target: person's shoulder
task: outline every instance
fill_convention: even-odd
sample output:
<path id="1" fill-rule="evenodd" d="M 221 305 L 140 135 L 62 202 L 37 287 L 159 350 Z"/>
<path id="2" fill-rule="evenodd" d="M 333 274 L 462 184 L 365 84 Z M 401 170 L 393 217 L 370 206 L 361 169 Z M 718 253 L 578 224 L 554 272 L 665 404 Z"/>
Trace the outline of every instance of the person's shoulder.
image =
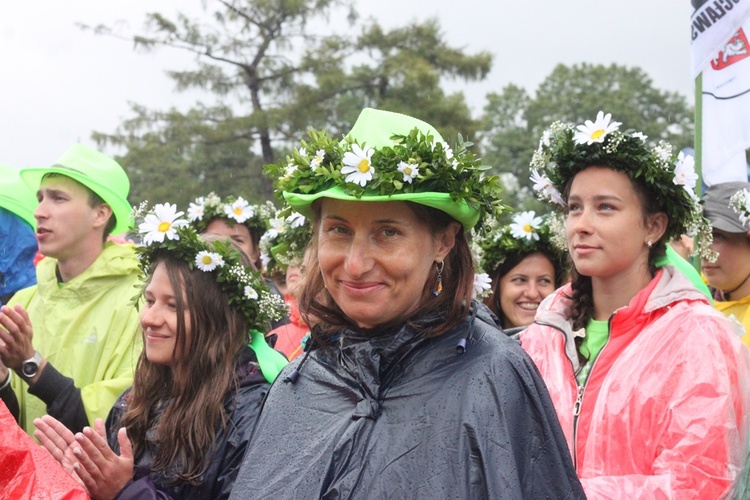
<path id="1" fill-rule="evenodd" d="M 17 291 L 8 302 L 8 306 L 13 306 L 18 304 L 26 308 L 36 294 L 38 290 L 38 285 L 35 284 L 23 289 Z"/>

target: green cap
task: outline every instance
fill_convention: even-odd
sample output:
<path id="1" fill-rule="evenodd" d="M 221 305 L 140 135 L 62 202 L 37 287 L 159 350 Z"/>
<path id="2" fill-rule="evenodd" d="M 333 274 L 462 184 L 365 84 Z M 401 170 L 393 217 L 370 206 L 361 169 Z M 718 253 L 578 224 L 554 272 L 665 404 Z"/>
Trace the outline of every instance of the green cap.
<path id="1" fill-rule="evenodd" d="M 408 201 L 431 207 L 447 213 L 457 220 L 468 230 L 476 225 L 480 217 L 480 209 L 476 206 L 470 206 L 464 198 L 457 202 L 449 192 L 434 191 L 427 189 L 422 191 L 418 185 L 408 192 L 385 194 L 366 188 L 360 196 L 353 194 L 340 183 L 331 186 L 329 185 L 319 191 L 306 193 L 284 190 L 282 195 L 293 209 L 307 216 L 312 216 L 311 204 L 321 198 L 330 198 L 349 201 Z M 395 135 L 407 136 L 415 129 L 426 136 L 432 136 L 434 143 L 444 143 L 443 138 L 432 126 L 421 120 L 402 114 L 369 108 L 364 108 L 349 134 L 347 138 L 376 151 L 386 148 L 391 148 L 397 145 L 391 137 Z"/>
<path id="2" fill-rule="evenodd" d="M 35 192 L 31 191 L 22 179 L 20 175 L 20 169 L 6 164 L 0 164 L 0 207 L 1 207 L 13 213 L 29 223 L 32 228 L 36 228 L 36 221 L 34 216 L 34 212 L 38 203 L 36 197 Z"/>
<path id="3" fill-rule="evenodd" d="M 69 177 L 85 186 L 102 198 L 111 207 L 116 220 L 116 224 L 111 235 L 118 235 L 126 232 L 132 227 L 131 214 L 131 206 L 127 200 L 130 184 L 127 175 L 123 169 L 115 160 L 96 150 L 78 143 L 71 147 L 50 167 L 27 168 L 21 170 L 21 176 L 28 186 L 34 191 L 38 190 L 44 175 L 50 173 L 58 173 Z"/>

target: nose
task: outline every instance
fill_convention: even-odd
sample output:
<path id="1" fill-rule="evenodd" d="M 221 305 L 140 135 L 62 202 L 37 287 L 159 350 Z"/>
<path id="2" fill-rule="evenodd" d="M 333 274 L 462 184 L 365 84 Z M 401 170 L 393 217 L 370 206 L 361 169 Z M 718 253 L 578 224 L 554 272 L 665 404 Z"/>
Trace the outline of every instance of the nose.
<path id="1" fill-rule="evenodd" d="M 37 206 L 34 211 L 33 215 L 37 221 L 38 220 L 43 219 L 47 217 L 46 203 L 44 199 L 43 199 L 39 201 Z"/>
<path id="2" fill-rule="evenodd" d="M 526 287 L 524 291 L 525 295 L 529 298 L 536 299 L 541 299 L 541 292 L 537 284 L 533 282 L 529 282 Z"/>
<path id="3" fill-rule="evenodd" d="M 576 234 L 591 234 L 591 219 L 589 211 L 581 209 L 573 215 L 569 215 L 567 221 L 568 229 L 573 231 Z"/>
<path id="4" fill-rule="evenodd" d="M 351 242 L 346 258 L 345 267 L 346 273 L 352 278 L 360 278 L 372 269 L 374 260 L 371 245 L 369 239 L 362 235 L 355 235 Z"/>
<path id="5" fill-rule="evenodd" d="M 160 326 L 163 322 L 163 316 L 159 313 L 158 308 L 153 305 L 149 307 L 146 303 L 142 308 L 140 319 L 141 325 L 144 331 L 149 328 L 154 328 Z"/>

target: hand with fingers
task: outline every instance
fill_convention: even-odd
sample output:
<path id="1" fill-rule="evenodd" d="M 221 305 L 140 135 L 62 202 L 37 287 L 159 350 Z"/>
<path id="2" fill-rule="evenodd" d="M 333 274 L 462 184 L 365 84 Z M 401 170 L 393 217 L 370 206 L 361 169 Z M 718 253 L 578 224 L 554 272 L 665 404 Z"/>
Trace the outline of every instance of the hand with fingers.
<path id="1" fill-rule="evenodd" d="M 132 445 L 127 436 L 125 427 L 118 430 L 118 440 L 121 454 L 118 456 L 109 446 L 103 421 L 97 418 L 93 429 L 89 427 L 84 428 L 82 433 L 77 433 L 74 437 L 75 443 L 72 447 L 76 461 L 73 467 L 91 496 L 97 499 L 114 498 L 127 483 L 133 479 L 134 463 Z"/>
<path id="2" fill-rule="evenodd" d="M 32 326 L 28 314 L 21 305 L 17 305 L 12 308 L 8 306 L 1 306 L 0 311 L 0 360 L 2 360 L 3 365 L 15 371 L 19 371 L 24 361 L 30 358 L 34 355 L 34 348 L 32 344 L 33 332 Z"/>
<path id="3" fill-rule="evenodd" d="M 60 422 L 49 415 L 33 420 L 37 430 L 34 431 L 34 435 L 37 439 L 75 480 L 82 486 L 86 487 L 74 468 L 77 461 L 74 451 L 74 446 L 76 446 L 76 441 L 73 433 Z"/>

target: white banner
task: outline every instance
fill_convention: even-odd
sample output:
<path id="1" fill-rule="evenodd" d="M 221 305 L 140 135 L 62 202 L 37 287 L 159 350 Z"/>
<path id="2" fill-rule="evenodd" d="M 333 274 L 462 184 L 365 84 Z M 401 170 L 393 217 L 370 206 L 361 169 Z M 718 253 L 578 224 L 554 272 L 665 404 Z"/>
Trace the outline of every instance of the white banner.
<path id="1" fill-rule="evenodd" d="M 738 30 L 750 15 L 750 0 L 690 0 L 694 10 L 691 19 L 692 47 L 691 45 L 692 74 L 694 79 L 706 68 L 711 60 L 716 54 Z"/>
<path id="2" fill-rule="evenodd" d="M 750 15 L 748 14 L 739 30 L 713 56 L 703 72 L 702 85 L 702 169 L 703 181 L 709 186 L 717 183 L 748 180 L 745 151 L 750 145 Z"/>

